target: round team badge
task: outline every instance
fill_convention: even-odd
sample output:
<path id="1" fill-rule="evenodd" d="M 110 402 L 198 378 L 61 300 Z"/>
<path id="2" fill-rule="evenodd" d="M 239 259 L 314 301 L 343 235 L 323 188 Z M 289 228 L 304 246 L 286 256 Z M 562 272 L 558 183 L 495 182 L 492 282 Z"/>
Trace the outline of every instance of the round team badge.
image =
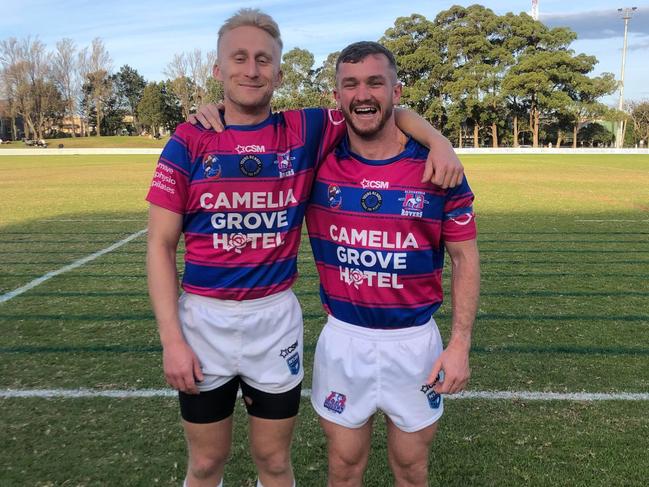
<path id="1" fill-rule="evenodd" d="M 257 156 L 251 155 L 245 155 L 240 161 L 240 171 L 245 175 L 249 177 L 254 177 L 258 175 L 261 171 L 263 166 L 262 162 Z"/>
<path id="2" fill-rule="evenodd" d="M 361 205 L 365 211 L 369 212 L 373 212 L 377 210 L 381 207 L 382 203 L 382 196 L 378 191 L 371 190 L 364 193 L 361 198 Z"/>

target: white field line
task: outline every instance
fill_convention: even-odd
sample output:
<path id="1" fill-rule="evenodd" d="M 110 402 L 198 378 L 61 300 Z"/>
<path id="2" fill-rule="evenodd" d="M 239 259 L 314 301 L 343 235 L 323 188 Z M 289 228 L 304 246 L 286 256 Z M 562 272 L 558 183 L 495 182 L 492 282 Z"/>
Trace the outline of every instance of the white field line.
<path id="1" fill-rule="evenodd" d="M 5 302 L 21 294 L 26 292 L 48 280 L 63 273 L 73 270 L 89 262 L 122 246 L 146 233 L 148 229 L 143 229 L 99 251 L 82 258 L 54 271 L 49 272 L 23 286 L 0 296 L 0 304 Z"/>
<path id="2" fill-rule="evenodd" d="M 577 219 L 574 221 L 579 222 L 635 222 L 649 222 L 649 219 L 641 219 L 637 220 L 631 219 Z"/>
<path id="3" fill-rule="evenodd" d="M 509 400 L 544 401 L 649 401 L 649 393 L 566 393 L 527 391 L 466 391 L 459 394 L 444 396 L 447 400 L 464 399 Z M 164 397 L 175 397 L 177 393 L 171 389 L 141 389 L 119 390 L 81 389 L 0 389 L 0 398 L 62 398 L 66 399 L 81 398 L 141 398 Z M 303 398 L 309 398 L 311 393 L 311 389 L 303 389 L 301 393 Z"/>

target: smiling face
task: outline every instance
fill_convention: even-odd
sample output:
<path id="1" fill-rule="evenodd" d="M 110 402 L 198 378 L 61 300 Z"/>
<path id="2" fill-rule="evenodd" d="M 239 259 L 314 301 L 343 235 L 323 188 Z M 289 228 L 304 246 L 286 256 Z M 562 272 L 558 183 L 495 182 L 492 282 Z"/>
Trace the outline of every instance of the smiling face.
<path id="1" fill-rule="evenodd" d="M 282 76 L 280 68 L 281 49 L 277 41 L 262 29 L 252 26 L 241 26 L 225 32 L 220 40 L 218 48 L 218 60 L 213 71 L 214 78 L 223 83 L 226 112 L 233 110 L 248 114 L 255 113 L 262 113 L 267 115 L 270 110 L 270 102 L 274 89 L 279 86 Z"/>
<path id="2" fill-rule="evenodd" d="M 386 123 L 392 116 L 394 105 L 399 102 L 401 94 L 401 86 L 397 80 L 395 71 L 391 68 L 386 56 L 382 54 L 370 54 L 357 62 L 341 62 L 338 66 L 336 77 L 336 89 L 334 93 L 337 102 L 343 113 L 349 128 L 362 137 L 372 137 L 382 130 Z"/>

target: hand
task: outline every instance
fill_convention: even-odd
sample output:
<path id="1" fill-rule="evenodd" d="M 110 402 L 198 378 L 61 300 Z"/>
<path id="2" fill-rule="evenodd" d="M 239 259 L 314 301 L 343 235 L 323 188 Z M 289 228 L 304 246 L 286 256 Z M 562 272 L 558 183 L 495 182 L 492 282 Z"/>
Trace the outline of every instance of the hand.
<path id="1" fill-rule="evenodd" d="M 184 341 L 168 345 L 163 348 L 163 366 L 165 378 L 168 384 L 175 389 L 190 394 L 199 394 L 199 390 L 196 384 L 204 379 L 198 359 L 189 345 Z"/>
<path id="2" fill-rule="evenodd" d="M 221 102 L 216 104 L 212 103 L 200 106 L 198 112 L 195 114 L 190 114 L 187 120 L 190 123 L 194 125 L 200 123 L 204 128 L 208 129 L 212 128 L 218 133 L 222 132 L 225 129 L 221 120 L 220 112 L 225 110 L 225 105 Z"/>
<path id="3" fill-rule="evenodd" d="M 470 376 L 469 357 L 468 349 L 450 344 L 440 355 L 434 364 L 431 372 L 427 380 L 427 384 L 434 384 L 433 390 L 439 394 L 454 394 L 462 391 L 468 382 Z M 437 380 L 440 371 L 444 371 L 442 380 Z"/>
<path id="4" fill-rule="evenodd" d="M 445 189 L 458 186 L 463 180 L 464 169 L 452 146 L 449 144 L 440 144 L 430 150 L 426 162 L 423 176 L 421 182 L 430 182 Z"/>

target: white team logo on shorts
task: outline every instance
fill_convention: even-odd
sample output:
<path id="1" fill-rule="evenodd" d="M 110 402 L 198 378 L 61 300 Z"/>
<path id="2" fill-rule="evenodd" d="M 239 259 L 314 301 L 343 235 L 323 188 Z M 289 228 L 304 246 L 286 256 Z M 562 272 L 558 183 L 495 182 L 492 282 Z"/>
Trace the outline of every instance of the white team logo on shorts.
<path id="1" fill-rule="evenodd" d="M 298 375 L 300 368 L 300 360 L 299 353 L 294 351 L 298 348 L 298 342 L 296 341 L 286 349 L 282 349 L 280 353 L 281 357 L 286 359 L 287 364 L 292 375 Z"/>
<path id="2" fill-rule="evenodd" d="M 333 391 L 331 391 L 329 395 L 325 398 L 324 407 L 336 413 L 340 414 L 344 411 L 346 403 L 346 395 Z"/>

